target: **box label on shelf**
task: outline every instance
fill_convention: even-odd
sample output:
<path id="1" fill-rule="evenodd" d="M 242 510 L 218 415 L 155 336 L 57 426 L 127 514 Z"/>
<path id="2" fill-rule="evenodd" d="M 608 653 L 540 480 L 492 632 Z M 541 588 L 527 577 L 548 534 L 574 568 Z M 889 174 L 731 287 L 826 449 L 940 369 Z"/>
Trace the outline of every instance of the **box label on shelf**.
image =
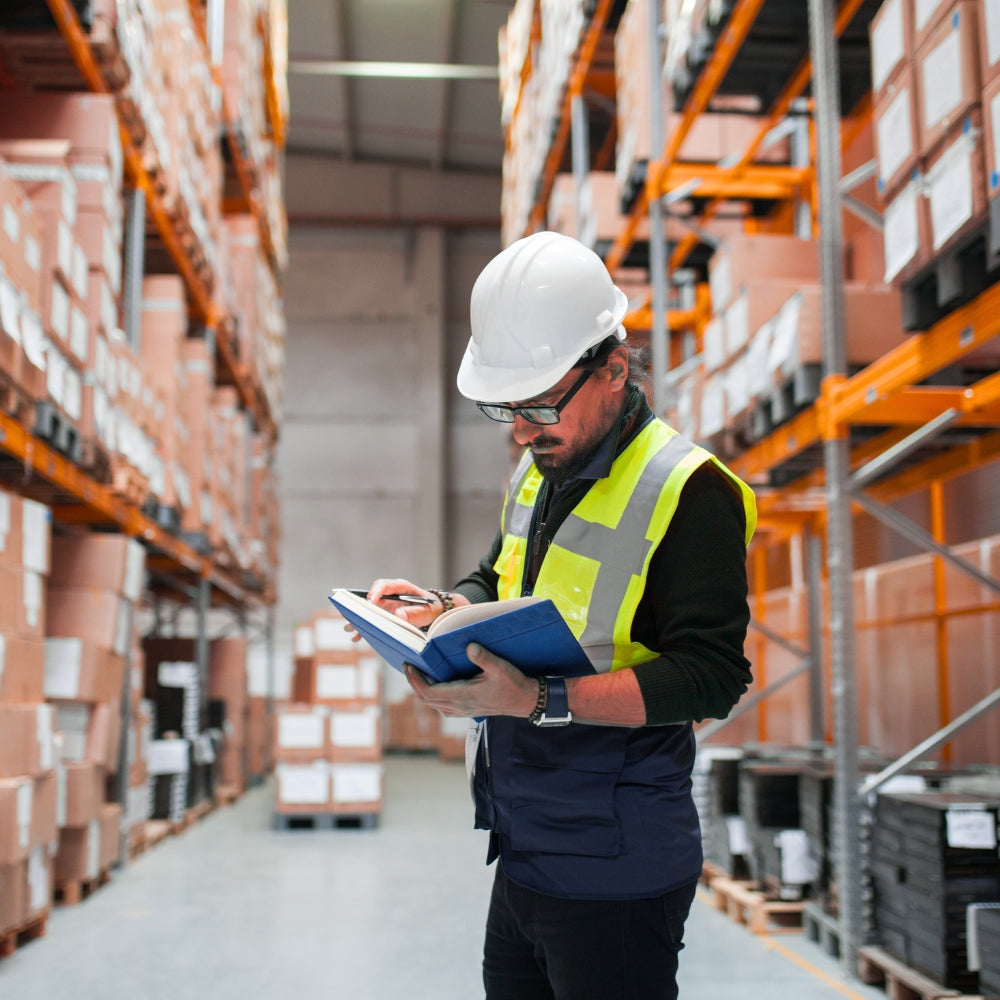
<path id="1" fill-rule="evenodd" d="M 891 0 L 883 5 L 880 21 L 872 32 L 871 46 L 872 86 L 874 91 L 878 91 L 888 79 L 892 70 L 904 57 L 904 36 L 902 0 Z"/>
<path id="2" fill-rule="evenodd" d="M 995 849 L 997 845 L 996 814 L 982 807 L 971 803 L 968 807 L 948 810 L 945 815 L 947 844 L 951 847 L 969 849 Z"/>
<path id="3" fill-rule="evenodd" d="M 898 94 L 879 121 L 877 127 L 878 154 L 880 170 L 880 181 L 887 183 L 913 153 L 913 123 L 911 119 L 911 97 L 909 88 L 903 88 Z"/>
<path id="4" fill-rule="evenodd" d="M 973 194 L 972 143 L 964 136 L 954 144 L 927 175 L 927 196 L 929 200 L 934 249 L 938 250 L 973 216 Z"/>
<path id="5" fill-rule="evenodd" d="M 929 129 L 940 122 L 960 104 L 962 95 L 961 41 L 959 31 L 952 31 L 923 61 L 922 71 L 924 106 L 924 127 Z"/>
<path id="6" fill-rule="evenodd" d="M 885 282 L 890 282 L 912 260 L 919 250 L 918 201 L 918 194 L 916 186 L 912 184 L 907 186 L 886 209 L 884 214 Z"/>

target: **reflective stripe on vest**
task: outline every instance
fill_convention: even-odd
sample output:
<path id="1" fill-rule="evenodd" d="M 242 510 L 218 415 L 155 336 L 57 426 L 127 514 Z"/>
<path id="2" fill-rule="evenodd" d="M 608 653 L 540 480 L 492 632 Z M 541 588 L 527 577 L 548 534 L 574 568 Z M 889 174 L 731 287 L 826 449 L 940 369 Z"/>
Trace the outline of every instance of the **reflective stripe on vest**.
<path id="1" fill-rule="evenodd" d="M 746 516 L 746 542 L 751 538 L 757 518 L 753 492 L 707 451 L 691 443 L 661 421 L 652 420 L 615 460 L 609 476 L 596 482 L 559 527 L 541 565 L 533 594 L 552 599 L 585 649 L 597 672 L 622 669 L 654 658 L 659 654 L 631 640 L 631 624 L 644 592 L 651 557 L 666 533 L 687 479 L 700 466 L 710 460 L 740 489 Z M 542 478 L 527 452 L 515 472 L 502 515 L 503 544 L 495 568 L 500 577 L 497 593 L 501 599 L 520 596 L 532 514 Z"/>

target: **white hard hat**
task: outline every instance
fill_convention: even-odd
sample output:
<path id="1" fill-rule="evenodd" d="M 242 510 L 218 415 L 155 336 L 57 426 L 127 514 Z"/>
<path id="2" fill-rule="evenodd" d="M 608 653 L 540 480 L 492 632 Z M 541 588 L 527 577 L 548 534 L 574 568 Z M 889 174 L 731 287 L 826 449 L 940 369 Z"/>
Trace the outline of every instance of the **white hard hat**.
<path id="1" fill-rule="evenodd" d="M 621 324 L 627 310 L 627 297 L 613 282 L 601 258 L 577 240 L 554 232 L 540 232 L 516 241 L 495 257 L 481 272 L 471 292 L 471 337 L 456 378 L 459 391 L 468 398 L 485 402 L 509 402 L 533 398 L 557 384 L 587 350 L 613 334 L 623 341 L 626 333 Z"/>

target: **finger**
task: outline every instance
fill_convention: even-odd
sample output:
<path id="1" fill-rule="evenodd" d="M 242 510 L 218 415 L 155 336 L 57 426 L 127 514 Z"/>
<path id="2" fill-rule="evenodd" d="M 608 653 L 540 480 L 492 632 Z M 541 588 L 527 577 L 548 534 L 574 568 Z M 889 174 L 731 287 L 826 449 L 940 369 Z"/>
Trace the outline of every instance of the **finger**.
<path id="1" fill-rule="evenodd" d="M 466 654 L 473 663 L 485 671 L 511 666 L 510 662 L 492 653 L 477 643 L 469 643 L 466 649 Z"/>

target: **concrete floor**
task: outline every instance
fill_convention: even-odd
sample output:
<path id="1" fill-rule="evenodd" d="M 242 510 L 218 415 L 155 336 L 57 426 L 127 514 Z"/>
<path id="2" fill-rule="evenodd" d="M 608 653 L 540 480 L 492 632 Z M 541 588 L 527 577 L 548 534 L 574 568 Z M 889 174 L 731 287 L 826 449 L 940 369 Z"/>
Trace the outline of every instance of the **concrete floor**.
<path id="1" fill-rule="evenodd" d="M 54 910 L 47 935 L 0 961 L 0 996 L 5 1000 L 197 1000 L 248 1000 L 266 998 L 381 1000 L 465 1000 L 482 996 L 479 954 L 492 871 L 484 867 L 485 835 L 473 831 L 463 767 L 431 757 L 393 756 L 387 758 L 385 806 L 378 830 L 274 831 L 270 828 L 271 790 L 266 786 L 249 792 L 235 806 L 218 810 L 180 836 L 153 847 L 80 905 Z M 837 964 L 801 935 L 756 937 L 720 913 L 699 893 L 689 922 L 680 975 L 684 1000 L 834 1000 L 884 1000 L 886 994 L 843 978 Z"/>

